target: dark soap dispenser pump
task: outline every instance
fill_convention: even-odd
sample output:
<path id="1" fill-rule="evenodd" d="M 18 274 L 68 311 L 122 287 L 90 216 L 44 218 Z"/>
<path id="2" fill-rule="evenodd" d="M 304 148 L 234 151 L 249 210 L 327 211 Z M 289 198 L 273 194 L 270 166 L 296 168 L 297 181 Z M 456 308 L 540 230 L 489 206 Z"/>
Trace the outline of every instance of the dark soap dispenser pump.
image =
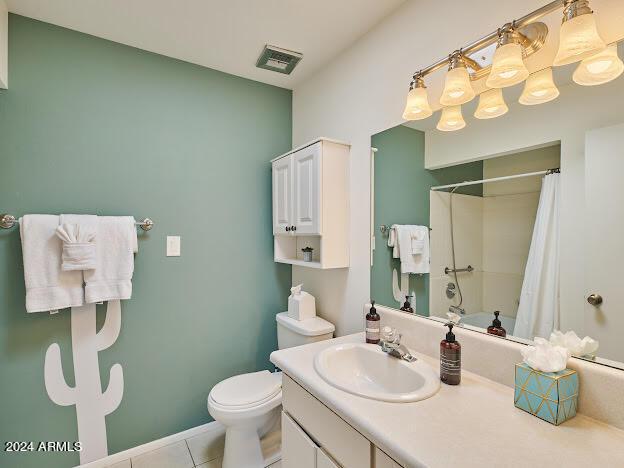
<path id="1" fill-rule="evenodd" d="M 375 305 L 375 301 L 371 301 L 371 307 L 369 311 L 366 316 L 366 343 L 378 344 L 380 340 L 380 317 L 376 310 Z"/>
<path id="2" fill-rule="evenodd" d="M 453 323 L 444 324 L 450 328 L 444 340 L 441 341 L 440 346 L 440 378 L 442 382 L 451 385 L 456 385 L 460 384 L 461 378 L 461 346 L 459 342 L 457 342 L 455 336 L 452 331 L 453 327 Z"/>
<path id="3" fill-rule="evenodd" d="M 414 314 L 414 311 L 409 300 L 410 298 L 409 294 L 408 296 L 405 296 L 406 300 L 402 307 L 399 309 L 402 311 Z"/>
<path id="4" fill-rule="evenodd" d="M 495 318 L 492 323 L 492 325 L 487 328 L 487 333 L 502 337 L 506 337 L 507 332 L 506 331 L 502 326 L 502 324 L 498 317 L 499 317 L 500 312 L 498 311 L 494 311 Z"/>

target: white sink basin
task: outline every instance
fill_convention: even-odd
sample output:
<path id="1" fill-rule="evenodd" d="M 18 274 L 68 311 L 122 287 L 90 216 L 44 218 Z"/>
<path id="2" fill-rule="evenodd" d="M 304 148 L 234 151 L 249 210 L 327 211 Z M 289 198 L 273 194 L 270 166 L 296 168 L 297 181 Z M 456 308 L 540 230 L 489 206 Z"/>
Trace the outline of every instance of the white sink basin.
<path id="1" fill-rule="evenodd" d="M 382 351 L 378 345 L 359 343 L 348 343 L 333 346 L 325 349 L 317 354 L 314 362 L 314 366 L 318 374 L 329 384 L 339 389 L 356 395 L 375 400 L 391 402 L 413 402 L 429 398 L 437 392 L 440 386 L 439 377 L 429 365 L 419 360 L 410 363 L 388 355 Z"/>

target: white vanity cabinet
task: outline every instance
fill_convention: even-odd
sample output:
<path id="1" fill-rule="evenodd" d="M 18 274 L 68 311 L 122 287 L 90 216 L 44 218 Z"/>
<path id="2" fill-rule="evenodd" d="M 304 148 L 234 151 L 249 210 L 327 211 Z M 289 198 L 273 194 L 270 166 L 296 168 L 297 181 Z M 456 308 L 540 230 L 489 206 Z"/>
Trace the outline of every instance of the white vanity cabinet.
<path id="1" fill-rule="evenodd" d="M 282 448 L 282 468 L 332 468 L 336 467 L 353 468 L 402 468 L 399 464 L 373 444 L 365 437 L 288 376 L 283 375 Z"/>
<path id="2" fill-rule="evenodd" d="M 272 160 L 274 259 L 278 262 L 317 268 L 348 268 L 349 254 L 348 244 L 349 224 L 349 145 L 326 139 L 319 139 Z M 306 247 L 311 247 L 313 251 L 312 262 L 305 262 L 302 249 Z"/>

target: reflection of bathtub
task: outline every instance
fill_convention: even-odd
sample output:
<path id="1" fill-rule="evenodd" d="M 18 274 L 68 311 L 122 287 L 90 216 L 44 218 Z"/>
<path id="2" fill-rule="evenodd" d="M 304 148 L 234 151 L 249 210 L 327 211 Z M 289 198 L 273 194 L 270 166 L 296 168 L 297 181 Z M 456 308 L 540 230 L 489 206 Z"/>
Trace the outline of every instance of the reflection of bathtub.
<path id="1" fill-rule="evenodd" d="M 485 329 L 491 325 L 495 317 L 493 313 L 481 312 L 476 313 L 461 315 L 461 323 Z M 515 318 L 502 315 L 499 315 L 499 319 L 502 324 L 502 326 L 510 336 L 513 332 L 515 322 Z"/>

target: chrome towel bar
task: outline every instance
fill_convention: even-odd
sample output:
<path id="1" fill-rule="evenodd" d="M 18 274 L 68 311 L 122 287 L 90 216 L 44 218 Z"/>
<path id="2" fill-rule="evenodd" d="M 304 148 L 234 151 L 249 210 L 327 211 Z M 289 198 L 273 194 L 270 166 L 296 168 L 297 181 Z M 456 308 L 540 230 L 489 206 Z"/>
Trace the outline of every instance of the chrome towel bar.
<path id="1" fill-rule="evenodd" d="M 14 227 L 19 221 L 13 215 L 7 214 L 0 214 L 0 228 L 5 229 L 10 229 Z M 134 224 L 138 226 L 144 231 L 149 231 L 153 228 L 154 224 L 153 220 L 149 218 L 145 218 L 140 221 Z"/>

